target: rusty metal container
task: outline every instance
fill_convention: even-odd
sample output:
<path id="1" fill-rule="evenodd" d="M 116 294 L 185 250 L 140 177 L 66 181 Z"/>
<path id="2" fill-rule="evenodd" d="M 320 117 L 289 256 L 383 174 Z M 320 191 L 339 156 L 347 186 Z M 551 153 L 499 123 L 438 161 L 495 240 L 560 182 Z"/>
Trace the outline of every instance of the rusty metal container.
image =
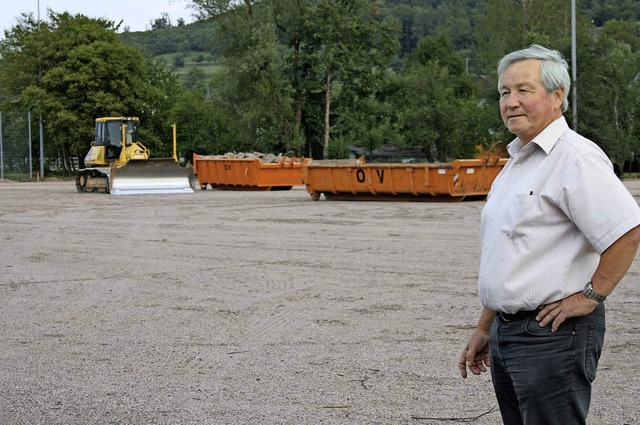
<path id="1" fill-rule="evenodd" d="M 288 190 L 295 186 L 302 186 L 302 165 L 310 160 L 305 158 L 283 157 L 279 162 L 271 163 L 264 162 L 259 158 L 225 158 L 210 156 L 204 156 L 193 154 L 193 166 L 200 186 L 203 191 L 209 186 L 216 189 L 237 190 Z"/>
<path id="2" fill-rule="evenodd" d="M 314 200 L 319 200 L 322 193 L 328 199 L 369 200 L 453 200 L 477 199 L 486 196 L 494 179 L 506 163 L 506 158 L 491 157 L 475 159 L 461 159 L 443 163 L 402 164 L 398 163 L 366 163 L 362 160 L 348 162 L 312 161 L 303 167 L 302 178 L 308 192 Z"/>

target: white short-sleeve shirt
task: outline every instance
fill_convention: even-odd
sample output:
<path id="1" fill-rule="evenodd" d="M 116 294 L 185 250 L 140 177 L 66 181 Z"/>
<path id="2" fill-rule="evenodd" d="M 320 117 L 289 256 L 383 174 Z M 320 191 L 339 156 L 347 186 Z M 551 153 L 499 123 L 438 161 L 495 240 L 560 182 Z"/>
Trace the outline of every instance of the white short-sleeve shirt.
<path id="1" fill-rule="evenodd" d="M 591 278 L 599 262 L 600 254 L 625 233 L 640 224 L 640 210 L 638 204 L 613 171 L 612 164 L 604 152 L 594 143 L 570 129 L 562 116 L 552 123 L 530 142 L 523 146 L 518 138 L 508 145 L 510 159 L 494 182 L 481 215 L 481 257 L 478 287 L 480 299 L 484 306 L 493 310 L 511 313 L 521 310 L 532 310 L 580 291 Z"/>

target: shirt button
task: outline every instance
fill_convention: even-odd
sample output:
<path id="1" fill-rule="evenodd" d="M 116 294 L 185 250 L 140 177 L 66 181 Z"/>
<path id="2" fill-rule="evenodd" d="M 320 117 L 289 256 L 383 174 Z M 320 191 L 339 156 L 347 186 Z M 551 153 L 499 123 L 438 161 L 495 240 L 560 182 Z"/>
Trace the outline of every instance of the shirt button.
<path id="1" fill-rule="evenodd" d="M 520 163 L 516 163 L 515 165 L 518 169 L 521 165 Z"/>

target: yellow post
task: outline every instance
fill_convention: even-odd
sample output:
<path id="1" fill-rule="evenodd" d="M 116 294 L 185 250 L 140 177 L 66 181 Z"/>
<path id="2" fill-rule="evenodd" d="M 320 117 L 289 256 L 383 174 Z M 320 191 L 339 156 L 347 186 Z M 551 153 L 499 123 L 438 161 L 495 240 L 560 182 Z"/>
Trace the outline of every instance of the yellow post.
<path id="1" fill-rule="evenodd" d="M 178 163 L 177 151 L 176 132 L 176 125 L 175 123 L 171 125 L 173 134 L 173 159 Z"/>
<path id="2" fill-rule="evenodd" d="M 122 147 L 118 161 L 120 162 L 120 167 L 128 162 L 126 144 L 126 135 L 127 125 L 125 121 L 123 121 L 121 127 L 121 143 Z"/>

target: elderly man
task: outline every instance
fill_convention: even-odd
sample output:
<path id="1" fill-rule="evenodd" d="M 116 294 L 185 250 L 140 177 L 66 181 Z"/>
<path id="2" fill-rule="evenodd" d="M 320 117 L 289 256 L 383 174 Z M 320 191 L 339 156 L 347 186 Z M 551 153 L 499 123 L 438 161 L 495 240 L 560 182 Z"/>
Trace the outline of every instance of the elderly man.
<path id="1" fill-rule="evenodd" d="M 562 114 L 567 109 L 570 80 L 566 62 L 558 51 L 533 45 L 525 49 L 508 54 L 498 64 L 501 116 L 508 130 L 517 136 L 507 147 L 511 158 L 494 182 L 481 216 L 481 254 L 478 290 L 483 307 L 478 324 L 459 360 L 460 373 L 465 379 L 468 370 L 477 375 L 489 369 L 504 424 L 584 424 L 588 413 L 591 390 L 603 344 L 605 329 L 605 300 L 628 270 L 640 244 L 640 207 L 614 173 L 611 162 L 598 146 L 570 129 Z"/>

